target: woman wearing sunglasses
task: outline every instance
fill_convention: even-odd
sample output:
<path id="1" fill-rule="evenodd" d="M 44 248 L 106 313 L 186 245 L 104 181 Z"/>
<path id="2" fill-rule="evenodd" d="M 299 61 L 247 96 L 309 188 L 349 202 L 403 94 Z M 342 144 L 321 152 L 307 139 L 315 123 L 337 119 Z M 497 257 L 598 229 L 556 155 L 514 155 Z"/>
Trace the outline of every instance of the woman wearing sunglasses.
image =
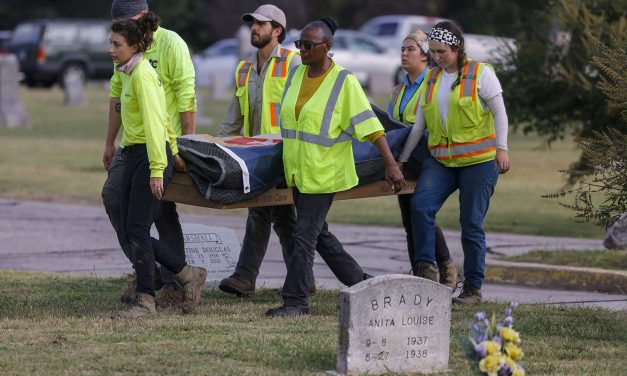
<path id="1" fill-rule="evenodd" d="M 356 77 L 330 59 L 328 54 L 333 44 L 333 35 L 337 27 L 336 21 L 328 17 L 306 25 L 295 44 L 300 50 L 303 65 L 291 70 L 284 91 L 279 118 L 283 143 L 283 161 L 287 184 L 292 187 L 297 214 L 293 255 L 288 264 L 287 276 L 282 290 L 283 306 L 269 310 L 266 314 L 270 316 L 291 316 L 309 313 L 307 288 L 312 274 L 314 250 L 318 249 L 321 256 L 342 283 L 351 286 L 369 277 L 360 266 L 344 249 L 336 237 L 329 232 L 326 217 L 336 192 L 348 190 L 358 184 L 352 149 L 352 137 L 361 141 L 369 140 L 375 145 L 383 157 L 386 167 L 385 177 L 397 192 L 403 188 L 405 181 L 388 147 L 382 126 L 376 117 Z"/>
<path id="2" fill-rule="evenodd" d="M 429 46 L 426 34 L 420 30 L 416 30 L 405 38 L 401 47 L 401 66 L 407 73 L 400 84 L 394 88 L 389 100 L 387 111 L 392 117 L 408 126 L 412 126 L 415 122 L 418 100 L 422 91 L 420 88 L 425 76 L 430 60 L 428 53 Z M 439 282 L 455 290 L 457 274 L 457 268 L 450 255 L 444 236 L 440 227 L 435 225 L 435 251 L 438 270 L 432 268 L 426 277 L 438 283 L 438 272 L 439 270 Z M 408 253 L 413 272 L 416 276 L 415 263 L 415 258 L 411 222 L 411 195 L 397 195 L 404 229 L 406 233 Z M 421 167 L 420 162 L 428 157 L 425 141 L 419 143 L 411 156 L 399 163 L 405 177 L 411 179 L 418 179 Z"/>

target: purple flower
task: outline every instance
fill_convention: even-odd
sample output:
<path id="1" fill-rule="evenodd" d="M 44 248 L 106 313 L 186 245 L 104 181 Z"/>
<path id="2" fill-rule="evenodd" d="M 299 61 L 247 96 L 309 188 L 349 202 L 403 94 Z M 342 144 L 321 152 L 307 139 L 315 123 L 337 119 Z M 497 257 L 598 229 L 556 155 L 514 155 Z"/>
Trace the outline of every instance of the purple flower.
<path id="1" fill-rule="evenodd" d="M 504 321 L 503 324 L 503 326 L 507 327 L 511 327 L 513 324 L 513 317 L 511 316 L 507 316 Z"/>
<path id="2" fill-rule="evenodd" d="M 479 358 L 483 358 L 487 356 L 487 350 L 486 345 L 484 342 L 480 342 L 482 343 L 477 344 L 474 349 L 476 354 Z"/>
<path id="3" fill-rule="evenodd" d="M 496 342 L 500 346 L 502 346 L 502 338 L 500 336 L 496 336 L 492 338 L 492 341 Z"/>
<path id="4" fill-rule="evenodd" d="M 504 363 L 498 371 L 498 376 L 511 376 L 513 372 L 513 369 L 506 363 Z"/>
<path id="5" fill-rule="evenodd" d="M 474 317 L 474 320 L 477 321 L 481 321 L 486 319 L 486 315 L 485 312 L 477 312 Z"/>
<path id="6" fill-rule="evenodd" d="M 473 328 L 477 331 L 479 331 L 481 328 L 479 323 L 475 323 L 473 326 Z"/>
<path id="7" fill-rule="evenodd" d="M 510 308 L 513 309 L 515 309 L 518 305 L 518 303 L 516 302 L 511 302 L 510 304 Z"/>
<path id="8" fill-rule="evenodd" d="M 512 312 L 513 311 L 509 308 L 508 307 L 505 311 L 505 316 L 511 316 Z"/>
<path id="9" fill-rule="evenodd" d="M 482 334 L 481 334 L 477 336 L 476 341 L 477 343 L 481 343 L 482 342 L 486 339 L 484 335 Z"/>

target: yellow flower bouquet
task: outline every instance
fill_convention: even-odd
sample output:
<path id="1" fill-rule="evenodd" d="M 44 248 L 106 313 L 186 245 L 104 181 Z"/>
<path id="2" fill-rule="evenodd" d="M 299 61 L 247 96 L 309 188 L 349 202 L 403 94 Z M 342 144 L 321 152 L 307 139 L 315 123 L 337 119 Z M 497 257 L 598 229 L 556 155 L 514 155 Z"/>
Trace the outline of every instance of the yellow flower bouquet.
<path id="1" fill-rule="evenodd" d="M 475 314 L 468 343 L 468 356 L 475 361 L 480 372 L 489 376 L 524 376 L 525 372 L 519 361 L 523 359 L 524 355 L 523 350 L 518 346 L 521 342 L 519 333 L 513 329 L 513 323 L 512 310 L 518 305 L 512 302 L 505 311 L 505 319 L 501 322 L 497 322 L 495 314 L 492 314 L 491 319 L 488 319 L 485 312 L 479 312 Z"/>

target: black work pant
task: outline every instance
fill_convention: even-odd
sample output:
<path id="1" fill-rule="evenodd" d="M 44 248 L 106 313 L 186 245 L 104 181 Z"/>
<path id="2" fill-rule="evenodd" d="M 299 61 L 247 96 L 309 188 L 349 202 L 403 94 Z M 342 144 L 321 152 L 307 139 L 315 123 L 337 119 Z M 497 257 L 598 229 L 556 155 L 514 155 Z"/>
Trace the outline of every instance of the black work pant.
<path id="1" fill-rule="evenodd" d="M 287 267 L 293 247 L 293 235 L 296 223 L 296 214 L 294 205 L 282 205 L 276 206 L 249 208 L 248 216 L 246 224 L 246 231 L 235 272 L 252 282 L 255 282 L 258 275 L 261 264 L 266 253 L 273 224 L 281 245 L 284 260 Z"/>
<path id="2" fill-rule="evenodd" d="M 135 264 L 130 244 L 122 236 L 121 226 L 122 220 L 120 199 L 121 195 L 120 188 L 122 184 L 122 180 L 126 161 L 126 155 L 122 153 L 123 148 L 118 148 L 108 171 L 108 176 L 102 190 L 102 197 L 105 210 L 115 231 L 122 250 L 131 263 Z M 183 235 L 175 203 L 166 201 L 161 201 L 155 219 L 155 226 L 159 234 L 159 238 L 179 257 L 185 259 Z M 164 267 L 161 271 L 161 279 L 164 284 L 174 283 L 174 278 L 172 273 Z"/>
<path id="3" fill-rule="evenodd" d="M 344 249 L 339 241 L 328 229 L 326 218 L 335 194 L 308 194 L 300 193 L 297 188 L 293 188 L 293 193 L 297 216 L 295 230 L 293 235 L 294 243 L 294 248 L 288 263 L 287 274 L 282 291 L 282 296 L 285 305 L 308 306 L 308 287 L 313 271 L 314 252 L 317 248 L 320 255 L 341 283 L 347 286 L 352 286 L 362 281 L 364 273 L 361 267 Z"/>
<path id="4" fill-rule="evenodd" d="M 150 230 L 161 202 L 153 196 L 150 187 L 150 172 L 146 144 L 128 146 L 123 149 L 125 161 L 120 190 L 121 233 L 119 237 L 130 245 L 130 253 L 134 262 L 134 267 L 137 274 L 137 293 L 147 293 L 154 296 L 154 280 L 155 270 L 154 263 L 157 261 L 172 272 L 177 273 L 181 271 L 185 265 L 185 261 L 173 252 L 165 243 L 150 237 Z M 167 187 L 173 172 L 172 159 L 169 146 L 166 146 L 168 159 L 168 165 L 164 172 L 164 187 Z"/>

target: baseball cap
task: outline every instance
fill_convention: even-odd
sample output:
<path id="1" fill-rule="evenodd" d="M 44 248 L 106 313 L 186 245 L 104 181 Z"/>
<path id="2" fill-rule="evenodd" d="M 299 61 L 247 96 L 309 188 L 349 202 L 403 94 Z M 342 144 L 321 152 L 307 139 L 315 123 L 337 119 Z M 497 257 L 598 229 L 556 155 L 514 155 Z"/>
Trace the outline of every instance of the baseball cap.
<path id="1" fill-rule="evenodd" d="M 264 4 L 259 7 L 252 13 L 246 13 L 242 16 L 242 20 L 248 22 L 252 22 L 254 19 L 260 21 L 274 21 L 281 25 L 286 30 L 286 18 L 284 12 L 280 9 L 274 5 L 270 4 Z"/>

